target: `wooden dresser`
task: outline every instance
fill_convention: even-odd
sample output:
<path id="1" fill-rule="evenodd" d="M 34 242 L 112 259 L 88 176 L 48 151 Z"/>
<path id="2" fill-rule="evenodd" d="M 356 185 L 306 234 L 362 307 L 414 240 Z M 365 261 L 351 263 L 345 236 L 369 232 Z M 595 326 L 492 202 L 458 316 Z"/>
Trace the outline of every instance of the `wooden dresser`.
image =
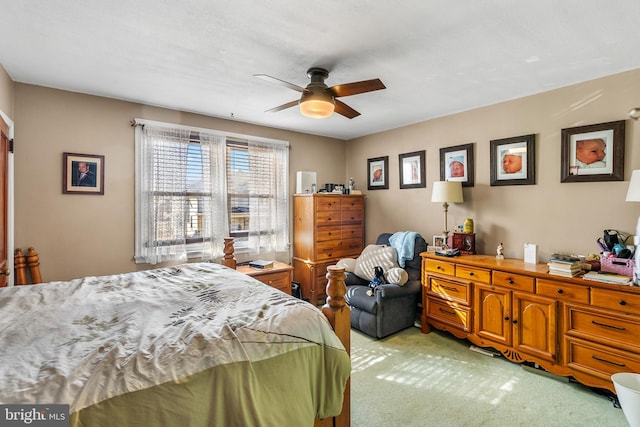
<path id="1" fill-rule="evenodd" d="M 320 194 L 302 194 L 294 195 L 294 249 L 293 253 L 294 281 L 300 283 L 302 297 L 308 299 L 314 305 L 327 298 L 325 294 L 327 266 L 335 264 L 341 258 L 357 257 L 362 251 L 364 247 L 364 195 Z"/>
<path id="2" fill-rule="evenodd" d="M 640 372 L 640 287 L 607 284 L 576 278 L 565 278 L 548 274 L 547 264 L 529 264 L 513 259 L 497 260 L 494 256 L 470 255 L 448 258 L 425 252 L 421 254 L 423 258 L 422 269 L 423 298 L 422 332 L 428 333 L 432 327 L 447 331 L 460 338 L 465 338 L 478 346 L 495 348 L 512 362 L 532 362 L 557 375 L 573 377 L 583 384 L 615 391 L 610 376 L 618 372 Z"/>
<path id="3" fill-rule="evenodd" d="M 256 269 L 247 265 L 237 266 L 237 271 L 250 276 L 264 283 L 290 295 L 292 294 L 291 277 L 292 266 L 274 260 L 274 266 L 270 269 Z"/>

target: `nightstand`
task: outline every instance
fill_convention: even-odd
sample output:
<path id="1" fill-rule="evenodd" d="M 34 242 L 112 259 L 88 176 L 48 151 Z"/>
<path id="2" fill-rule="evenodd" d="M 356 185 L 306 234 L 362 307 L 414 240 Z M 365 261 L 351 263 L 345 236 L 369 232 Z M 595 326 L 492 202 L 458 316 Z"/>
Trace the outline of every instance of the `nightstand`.
<path id="1" fill-rule="evenodd" d="M 264 283 L 290 295 L 292 294 L 291 287 L 292 274 L 293 268 L 292 266 L 278 261 L 274 261 L 274 267 L 270 269 L 263 269 L 265 270 L 256 269 L 247 265 L 237 266 L 237 271 L 250 276 Z"/>

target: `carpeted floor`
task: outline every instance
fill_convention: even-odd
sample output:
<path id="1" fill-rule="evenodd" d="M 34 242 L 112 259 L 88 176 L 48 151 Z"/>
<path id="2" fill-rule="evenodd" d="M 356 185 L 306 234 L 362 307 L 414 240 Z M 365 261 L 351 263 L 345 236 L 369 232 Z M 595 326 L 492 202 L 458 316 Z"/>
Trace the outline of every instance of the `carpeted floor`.
<path id="1" fill-rule="evenodd" d="M 418 426 L 522 426 L 533 427 L 574 426 L 623 427 L 628 425 L 621 409 L 615 407 L 609 398 L 577 383 L 533 373 L 501 357 L 490 357 L 469 350 L 470 343 L 443 332 L 436 331 L 429 334 L 421 334 L 419 329 L 412 327 L 381 340 L 375 340 L 355 330 L 351 332 L 352 358 L 352 427 L 399 426 L 403 427 Z"/>

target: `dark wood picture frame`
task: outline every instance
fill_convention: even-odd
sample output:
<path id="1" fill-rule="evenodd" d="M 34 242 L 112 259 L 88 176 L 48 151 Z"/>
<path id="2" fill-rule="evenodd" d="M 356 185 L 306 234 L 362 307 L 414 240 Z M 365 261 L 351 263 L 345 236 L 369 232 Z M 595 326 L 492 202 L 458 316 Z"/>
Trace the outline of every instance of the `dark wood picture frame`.
<path id="1" fill-rule="evenodd" d="M 408 153 L 399 154 L 399 175 L 400 189 L 422 188 L 426 188 L 426 175 L 425 164 L 426 150 L 425 150 Z"/>
<path id="2" fill-rule="evenodd" d="M 98 155 L 71 153 L 64 152 L 63 155 L 63 177 L 62 181 L 64 194 L 75 194 L 104 195 L 104 169 L 105 159 L 103 155 Z"/>
<path id="3" fill-rule="evenodd" d="M 389 156 L 384 156 L 382 157 L 372 158 L 367 160 L 368 170 L 367 168 L 368 188 L 369 190 L 388 189 L 389 187 L 388 172 L 389 168 L 388 163 Z"/>
<path id="4" fill-rule="evenodd" d="M 461 181 L 463 187 L 474 187 L 474 143 L 440 148 L 440 181 Z"/>
<path id="5" fill-rule="evenodd" d="M 625 120 L 561 129 L 561 183 L 574 182 L 624 181 L 625 125 Z"/>
<path id="6" fill-rule="evenodd" d="M 490 140 L 490 185 L 495 186 L 518 185 L 535 185 L 535 134 L 526 135 L 494 140 Z"/>

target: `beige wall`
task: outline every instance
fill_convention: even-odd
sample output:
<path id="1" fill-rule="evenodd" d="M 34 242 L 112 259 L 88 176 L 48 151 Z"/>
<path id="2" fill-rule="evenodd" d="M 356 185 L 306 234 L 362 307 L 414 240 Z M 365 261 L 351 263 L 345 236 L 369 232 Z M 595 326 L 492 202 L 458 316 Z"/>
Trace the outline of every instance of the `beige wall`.
<path id="1" fill-rule="evenodd" d="M 475 143 L 475 187 L 464 189 L 465 203 L 450 206 L 449 213 L 450 228 L 469 217 L 475 220 L 479 252 L 494 253 L 498 242 L 504 242 L 506 257 L 522 257 L 522 245 L 527 242 L 539 243 L 542 262 L 554 251 L 587 253 L 596 251 L 595 241 L 604 228 L 615 228 L 627 233 L 634 233 L 640 206 L 624 200 L 631 170 L 640 169 L 639 122 L 626 120 L 625 182 L 560 183 L 560 132 L 562 128 L 626 119 L 628 109 L 640 104 L 640 69 L 542 94 L 432 120 L 346 142 L 120 101 L 15 83 L 14 93 L 0 71 L 0 106 L 14 104 L 16 151 L 16 224 L 15 229 L 16 247 L 35 246 L 41 255 L 41 267 L 45 280 L 64 280 L 80 276 L 130 271 L 147 266 L 137 266 L 132 262 L 134 226 L 133 131 L 128 122 L 135 117 L 279 139 L 290 141 L 292 147 L 290 167 L 291 193 L 295 186 L 295 170 L 317 170 L 319 185 L 329 182 L 345 182 L 351 175 L 367 196 L 366 239 L 371 243 L 381 231 L 415 230 L 428 237 L 441 233 L 443 222 L 442 205 L 430 202 L 432 182 L 439 179 L 439 148 L 468 143 Z M 536 133 L 536 185 L 491 187 L 489 177 L 489 140 Z M 105 155 L 105 196 L 62 195 L 62 155 L 63 151 Z M 399 189 L 398 154 L 426 149 L 427 189 Z M 366 191 L 366 158 L 389 155 L 389 190 Z"/>
<path id="2" fill-rule="evenodd" d="M 76 277 L 124 272 L 150 267 L 146 265 L 136 266 L 132 260 L 134 247 L 134 133 L 129 121 L 136 117 L 290 141 L 291 148 L 290 167 L 291 192 L 295 192 L 295 171 L 300 170 L 317 170 L 319 183 L 344 181 L 346 142 L 342 141 L 263 127 L 120 101 L 22 84 L 15 84 L 15 136 L 16 144 L 15 167 L 16 214 L 15 237 L 16 247 L 35 247 L 41 257 L 41 271 L 45 280 L 65 280 Z M 105 155 L 105 196 L 67 195 L 62 193 L 62 152 Z"/>
<path id="3" fill-rule="evenodd" d="M 0 64 L 0 110 L 10 118 L 13 120 L 13 101 L 14 97 L 13 82 L 10 77 L 6 72 L 4 68 Z"/>
<path id="4" fill-rule="evenodd" d="M 464 203 L 449 206 L 449 230 L 469 217 L 474 219 L 479 252 L 494 254 L 497 244 L 504 242 L 506 257 L 523 258 L 523 243 L 528 242 L 538 243 L 542 263 L 555 251 L 585 254 L 598 251 L 595 241 L 606 227 L 633 234 L 640 211 L 640 204 L 624 202 L 631 170 L 640 168 L 640 123 L 627 118 L 629 108 L 640 105 L 640 70 L 628 72 L 524 98 L 427 121 L 402 128 L 364 137 L 350 142 L 347 149 L 347 172 L 367 194 L 366 239 L 372 243 L 379 232 L 411 229 L 430 237 L 443 231 L 443 204 L 430 202 L 432 183 L 439 179 L 439 148 L 475 143 L 475 186 L 464 190 Z M 561 129 L 626 119 L 625 182 L 560 183 L 561 157 Z M 532 134 L 536 134 L 536 185 L 520 186 L 490 186 L 490 140 Z M 426 154 L 427 189 L 399 189 L 398 154 L 425 149 Z M 366 159 L 389 155 L 389 190 L 366 191 Z"/>

